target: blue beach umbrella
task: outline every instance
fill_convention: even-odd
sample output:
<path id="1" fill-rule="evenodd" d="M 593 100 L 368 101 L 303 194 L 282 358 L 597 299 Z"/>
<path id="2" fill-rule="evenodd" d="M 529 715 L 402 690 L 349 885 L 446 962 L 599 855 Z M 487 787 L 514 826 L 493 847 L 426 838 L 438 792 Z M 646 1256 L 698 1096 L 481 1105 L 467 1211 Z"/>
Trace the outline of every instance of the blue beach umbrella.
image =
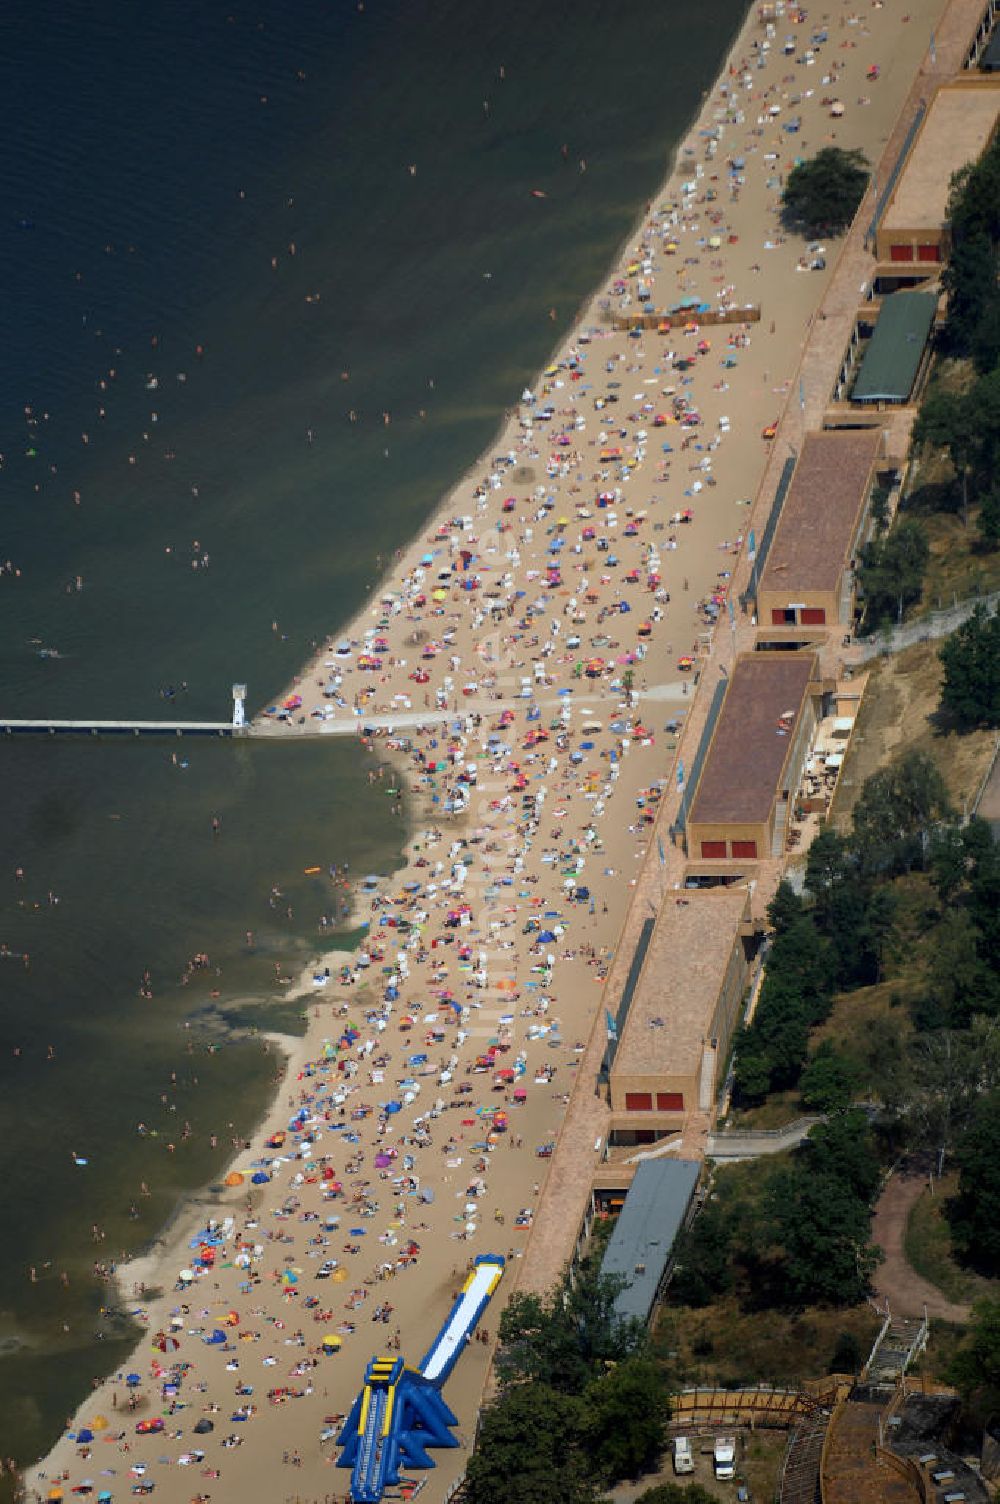
<path id="1" fill-rule="evenodd" d="M 126 1382 L 128 1386 L 135 1387 L 141 1383 L 141 1376 L 136 1373 L 131 1373 L 126 1376 Z"/>

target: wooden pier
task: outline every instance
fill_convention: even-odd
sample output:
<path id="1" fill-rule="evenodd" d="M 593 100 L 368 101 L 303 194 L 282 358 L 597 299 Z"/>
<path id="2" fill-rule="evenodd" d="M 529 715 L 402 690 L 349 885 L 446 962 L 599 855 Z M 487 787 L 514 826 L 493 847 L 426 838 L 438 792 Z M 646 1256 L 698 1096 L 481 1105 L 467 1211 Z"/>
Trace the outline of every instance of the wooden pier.
<path id="1" fill-rule="evenodd" d="M 159 720 L 28 718 L 0 717 L 0 735 L 123 737 L 178 737 L 191 736 L 228 738 L 254 734 L 246 722 L 246 684 L 234 683 L 232 687 L 233 714 L 230 721 Z"/>
<path id="2" fill-rule="evenodd" d="M 164 736 L 207 736 L 230 737 L 249 734 L 250 728 L 246 726 L 237 726 L 230 722 L 167 721 L 149 720 L 92 720 L 26 719 L 1 717 L 0 722 L 0 733 L 8 736 L 23 735 L 131 736 L 135 737 Z"/>

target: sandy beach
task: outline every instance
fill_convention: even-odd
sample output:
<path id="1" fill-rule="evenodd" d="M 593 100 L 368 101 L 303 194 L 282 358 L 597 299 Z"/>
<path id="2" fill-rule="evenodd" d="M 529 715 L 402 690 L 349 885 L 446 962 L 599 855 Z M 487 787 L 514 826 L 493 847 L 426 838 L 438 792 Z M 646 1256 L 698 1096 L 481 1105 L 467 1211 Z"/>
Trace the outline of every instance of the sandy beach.
<path id="1" fill-rule="evenodd" d="M 95 1390 L 27 1481 L 37 1499 L 85 1484 L 117 1501 L 154 1483 L 158 1500 L 328 1499 L 348 1493 L 333 1441 L 373 1356 L 398 1348 L 413 1363 L 426 1351 L 475 1255 L 505 1254 L 508 1270 L 482 1325 L 492 1339 L 544 1190 L 548 1160 L 536 1152 L 556 1138 L 592 1028 L 659 801 L 676 779 L 675 748 L 709 634 L 728 630 L 727 589 L 747 542 L 747 518 L 771 452 L 762 431 L 780 416 L 839 248 L 783 236 L 777 215 L 782 182 L 796 159 L 835 143 L 878 160 L 945 6 L 944 0 L 844 1 L 765 33 L 753 11 L 663 187 L 553 362 L 513 404 L 502 434 L 406 550 L 373 568 L 370 607 L 331 639 L 265 718 L 269 735 L 365 735 L 373 773 L 410 821 L 405 867 L 378 883 L 332 870 L 328 880 L 369 931 L 360 952 L 322 955 L 296 986 L 310 1015 L 306 1037 L 291 1042 L 284 1083 L 251 1148 L 234 1160 L 232 1187 L 200 1197 L 154 1253 L 123 1271 L 123 1298 L 147 1331 L 128 1366 Z M 444 1394 L 459 1418 L 460 1449 L 441 1453 L 422 1490 L 436 1504 L 462 1472 L 490 1360 L 490 1340 L 471 1342 Z M 723 309 L 760 309 L 759 317 L 720 324 L 683 313 L 637 337 L 614 329 L 611 317 L 688 300 Z"/>

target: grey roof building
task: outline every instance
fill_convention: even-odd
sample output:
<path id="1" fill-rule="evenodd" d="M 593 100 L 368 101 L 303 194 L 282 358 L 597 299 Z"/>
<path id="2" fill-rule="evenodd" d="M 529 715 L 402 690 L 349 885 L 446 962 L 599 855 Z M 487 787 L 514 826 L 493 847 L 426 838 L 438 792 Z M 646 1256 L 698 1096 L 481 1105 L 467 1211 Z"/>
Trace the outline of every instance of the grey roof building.
<path id="1" fill-rule="evenodd" d="M 615 1301 L 615 1311 L 620 1321 L 635 1317 L 645 1322 L 649 1320 L 671 1258 L 674 1244 L 691 1204 L 701 1167 L 697 1162 L 663 1159 L 642 1162 L 637 1170 L 602 1262 L 602 1274 L 623 1276 L 629 1282 Z"/>

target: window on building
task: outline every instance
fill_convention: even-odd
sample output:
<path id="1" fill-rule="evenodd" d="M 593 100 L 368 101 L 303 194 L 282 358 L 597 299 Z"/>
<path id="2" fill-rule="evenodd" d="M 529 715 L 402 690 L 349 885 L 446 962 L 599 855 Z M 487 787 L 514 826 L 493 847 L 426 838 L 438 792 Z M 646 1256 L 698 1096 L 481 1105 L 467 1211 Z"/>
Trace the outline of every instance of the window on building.
<path id="1" fill-rule="evenodd" d="M 725 840 L 703 840 L 701 843 L 701 855 L 702 859 L 725 859 L 727 854 L 726 845 Z"/>
<path id="2" fill-rule="evenodd" d="M 890 259 L 894 262 L 909 262 L 913 260 L 913 249 L 911 245 L 907 245 L 893 244 L 890 249 Z"/>
<path id="3" fill-rule="evenodd" d="M 922 244 L 917 247 L 917 260 L 923 262 L 940 262 L 941 258 L 941 252 L 939 244 Z"/>
<path id="4" fill-rule="evenodd" d="M 803 625 L 821 625 L 825 624 L 826 618 L 825 608 L 808 607 L 804 607 L 801 612 L 801 621 Z"/>
<path id="5" fill-rule="evenodd" d="M 734 859 L 750 859 L 755 860 L 757 857 L 757 842 L 754 840 L 734 840 L 732 843 L 732 855 Z"/>
<path id="6" fill-rule="evenodd" d="M 675 1092 L 658 1092 L 656 1096 L 657 1109 L 663 1111 L 674 1111 L 681 1112 L 684 1108 L 683 1094 Z"/>
<path id="7" fill-rule="evenodd" d="M 625 1099 L 626 1111 L 652 1111 L 652 1094 L 648 1092 L 626 1092 Z"/>

